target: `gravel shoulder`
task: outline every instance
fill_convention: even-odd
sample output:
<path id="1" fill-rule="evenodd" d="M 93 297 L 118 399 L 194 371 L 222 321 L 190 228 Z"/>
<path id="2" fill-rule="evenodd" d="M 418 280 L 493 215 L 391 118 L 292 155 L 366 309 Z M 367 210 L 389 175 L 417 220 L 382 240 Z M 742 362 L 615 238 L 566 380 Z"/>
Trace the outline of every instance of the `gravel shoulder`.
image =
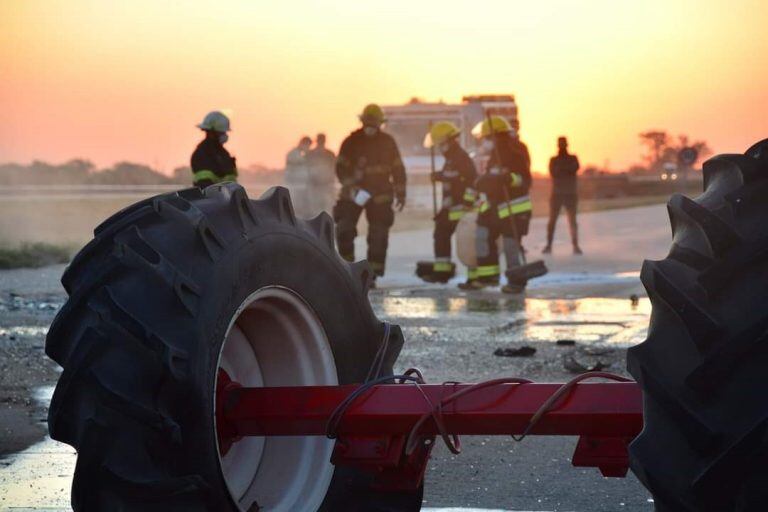
<path id="1" fill-rule="evenodd" d="M 56 265 L 39 269 L 27 269 L 0 271 L 0 433 L 0 458 L 19 451 L 42 439 L 47 431 L 46 419 L 48 410 L 32 397 L 39 387 L 54 385 L 59 374 L 57 365 L 44 356 L 44 341 L 48 328 L 56 312 L 65 299 L 64 291 L 58 282 L 65 265 Z"/>

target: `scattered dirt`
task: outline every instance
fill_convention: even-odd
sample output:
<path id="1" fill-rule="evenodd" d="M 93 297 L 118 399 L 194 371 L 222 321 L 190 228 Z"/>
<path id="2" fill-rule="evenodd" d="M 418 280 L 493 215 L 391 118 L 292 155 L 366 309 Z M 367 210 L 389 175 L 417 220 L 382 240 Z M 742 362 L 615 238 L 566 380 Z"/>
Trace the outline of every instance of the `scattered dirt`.
<path id="1" fill-rule="evenodd" d="M 59 376 L 58 366 L 44 355 L 44 343 L 48 327 L 64 299 L 64 295 L 47 293 L 26 295 L 2 290 L 0 297 L 0 457 L 19 451 L 41 440 L 47 432 L 47 408 L 41 406 L 33 397 L 40 388 L 53 385 Z"/>

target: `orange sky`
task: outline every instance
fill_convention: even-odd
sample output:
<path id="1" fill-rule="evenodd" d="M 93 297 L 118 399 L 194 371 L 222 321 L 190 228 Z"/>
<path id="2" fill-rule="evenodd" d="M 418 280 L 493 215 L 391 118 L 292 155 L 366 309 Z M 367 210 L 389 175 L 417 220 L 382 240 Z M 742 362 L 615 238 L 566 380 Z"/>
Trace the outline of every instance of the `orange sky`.
<path id="1" fill-rule="evenodd" d="M 233 130 L 229 145 L 241 165 L 258 162 L 277 167 L 301 134 L 325 130 L 333 147 L 356 125 L 356 113 L 366 102 L 403 103 L 413 96 L 454 101 L 469 93 L 514 93 L 519 102 L 522 138 L 530 145 L 535 169 L 543 169 L 559 134 L 566 134 L 583 161 L 619 169 L 639 159 L 638 131 L 657 127 L 706 139 L 717 152 L 742 151 L 754 141 L 768 136 L 768 33 L 768 2 L 729 0 L 564 1 L 391 1 L 374 3 L 357 0 L 272 2 L 250 0 L 205 2 L 50 0 L 1 0 L 0 9 L 0 162 L 38 159 L 59 162 L 75 157 L 90 158 L 103 167 L 119 160 L 145 162 L 167 171 L 186 162 L 200 134 L 193 126 L 211 108 L 227 108 L 233 111 Z"/>

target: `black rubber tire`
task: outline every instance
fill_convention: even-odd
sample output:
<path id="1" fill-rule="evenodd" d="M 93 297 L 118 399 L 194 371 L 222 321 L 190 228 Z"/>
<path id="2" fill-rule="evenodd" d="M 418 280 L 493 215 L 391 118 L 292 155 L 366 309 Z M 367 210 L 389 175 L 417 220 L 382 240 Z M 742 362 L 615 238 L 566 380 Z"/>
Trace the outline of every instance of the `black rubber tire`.
<path id="1" fill-rule="evenodd" d="M 384 328 L 372 311 L 367 295 L 372 273 L 366 262 L 346 263 L 335 251 L 332 219 L 324 213 L 308 221 L 296 219 L 286 188 L 273 188 L 258 200 L 250 200 L 241 186 L 228 184 L 164 194 L 142 201 L 114 215 L 95 230 L 95 238 L 74 259 L 61 280 L 70 297 L 50 327 L 45 352 L 64 368 L 51 402 L 49 421 L 50 437 L 74 446 L 78 452 L 71 502 L 75 511 L 235 511 L 219 466 L 213 414 L 218 357 L 229 322 L 244 299 L 263 286 L 282 285 L 296 292 L 312 307 L 326 331 L 334 357 L 340 384 L 364 382 L 381 344 Z M 421 509 L 421 492 L 382 495 L 371 491 L 371 477 L 358 471 L 337 467 L 322 510 L 408 511 Z M 401 330 L 394 326 L 381 374 L 389 374 L 403 342 Z"/>
<path id="2" fill-rule="evenodd" d="M 631 469 L 652 493 L 657 511 L 764 511 L 768 506 L 768 352 L 768 145 L 768 139 L 752 147 L 745 155 L 720 155 L 704 163 L 704 193 L 694 200 L 675 194 L 668 203 L 673 235 L 672 249 L 665 260 L 644 262 L 641 277 L 653 307 L 647 340 L 628 351 L 628 369 L 642 387 L 644 399 L 644 429 L 630 446 Z"/>

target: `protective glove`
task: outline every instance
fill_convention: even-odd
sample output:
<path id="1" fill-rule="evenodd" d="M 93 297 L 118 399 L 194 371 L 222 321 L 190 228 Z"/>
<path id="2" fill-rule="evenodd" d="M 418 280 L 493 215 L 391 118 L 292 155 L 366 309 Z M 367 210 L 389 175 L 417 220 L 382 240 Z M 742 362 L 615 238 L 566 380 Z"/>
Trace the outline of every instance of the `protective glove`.
<path id="1" fill-rule="evenodd" d="M 405 195 L 397 195 L 395 198 L 395 207 L 398 212 L 402 212 L 403 209 L 405 205 Z"/>

